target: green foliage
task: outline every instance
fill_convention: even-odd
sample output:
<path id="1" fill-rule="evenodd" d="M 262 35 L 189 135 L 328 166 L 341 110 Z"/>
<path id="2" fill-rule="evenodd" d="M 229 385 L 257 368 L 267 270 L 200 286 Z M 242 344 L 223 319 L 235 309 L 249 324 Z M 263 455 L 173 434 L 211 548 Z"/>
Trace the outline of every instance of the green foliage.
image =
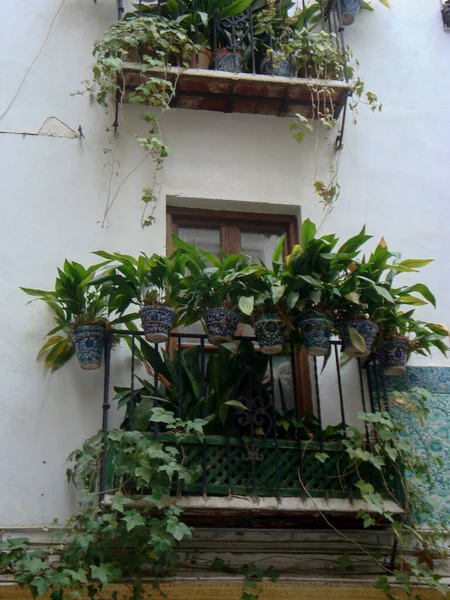
<path id="1" fill-rule="evenodd" d="M 227 255 L 223 253 L 218 257 L 182 240 L 173 234 L 172 239 L 175 250 L 172 255 L 172 260 L 184 262 L 187 271 L 183 281 L 183 293 L 179 308 L 181 324 L 188 325 L 197 321 L 202 315 L 205 310 L 223 306 L 234 310 L 239 309 L 245 314 L 251 314 L 254 302 L 255 294 L 265 291 L 265 281 L 264 276 L 268 269 L 263 265 L 251 264 L 246 256 L 242 254 Z"/>
<path id="2" fill-rule="evenodd" d="M 155 190 L 157 173 L 162 170 L 164 159 L 171 154 L 170 148 L 161 140 L 159 130 L 159 120 L 162 113 L 169 109 L 170 101 L 174 93 L 174 85 L 167 77 L 167 68 L 173 61 L 179 66 L 189 66 L 190 61 L 197 48 L 187 34 L 180 21 L 167 19 L 156 15 L 138 17 L 135 12 L 133 17 L 116 22 L 106 31 L 102 39 L 95 43 L 93 51 L 96 61 L 92 69 L 94 84 L 97 89 L 97 103 L 106 106 L 121 93 L 124 79 L 123 66 L 124 61 L 140 62 L 143 73 L 151 71 L 151 75 L 142 82 L 128 98 L 129 103 L 149 105 L 158 109 L 158 113 L 146 111 L 142 116 L 150 128 L 146 137 L 137 137 L 138 142 L 155 163 L 154 181 L 152 187 L 144 189 L 142 197 L 144 208 L 141 224 L 145 227 L 153 222 L 153 212 L 148 218 L 144 214 L 150 202 L 156 205 L 157 197 Z"/>
<path id="3" fill-rule="evenodd" d="M 176 306 L 182 289 L 185 267 L 184 257 L 179 255 L 168 258 L 162 255 L 154 254 L 149 258 L 143 251 L 137 259 L 129 255 L 99 251 L 93 253 L 107 260 L 103 264 L 102 274 L 94 281 L 99 283 L 115 297 L 117 305 L 120 311 L 125 311 L 132 304 L 140 306 L 155 304 L 164 304 Z"/>
<path id="4" fill-rule="evenodd" d="M 119 313 L 110 324 L 116 325 L 126 320 L 120 313 L 110 290 L 100 285 L 94 283 L 95 274 L 104 263 L 96 264 L 86 268 L 77 262 L 65 260 L 62 268 L 58 268 L 58 276 L 55 281 L 54 290 L 48 291 L 21 287 L 24 292 L 46 303 L 52 311 L 56 326 L 47 333 L 45 342 L 38 353 L 38 358 L 45 357 L 44 366 L 49 368 L 53 371 L 65 364 L 73 355 L 75 351 L 71 336 L 73 329 L 83 325 L 108 325 L 111 314 Z"/>
<path id="5" fill-rule="evenodd" d="M 167 499 L 175 476 L 179 480 L 194 481 L 199 474 L 183 466 L 179 448 L 175 446 L 164 446 L 145 434 L 135 431 L 111 430 L 107 437 L 107 452 L 119 482 L 117 489 L 107 489 L 105 501 L 99 503 L 96 487 L 104 449 L 101 433 L 86 441 L 81 449 L 74 451 L 69 458 L 74 463 L 67 473 L 69 480 L 81 491 L 81 502 L 78 510 L 60 530 L 52 532 L 54 543 L 48 548 L 30 551 L 30 541 L 24 537 L 4 540 L 0 554 L 0 570 L 11 575 L 18 584 L 29 589 L 34 597 L 50 592 L 52 600 L 81 597 L 87 587 L 89 598 L 98 597 L 106 585 L 129 580 L 129 600 L 140 600 L 146 595 L 142 582 L 144 576 L 153 577 L 153 586 L 158 589 L 158 577 L 174 570 L 178 557 L 176 546 L 179 541 L 192 536 L 192 531 L 181 519 L 181 510 Z M 184 423 L 169 412 L 154 408 L 148 424 L 164 422 L 177 436 L 194 433 L 201 442 L 203 421 Z M 143 501 L 136 505 L 137 497 Z"/>
<path id="6" fill-rule="evenodd" d="M 242 408 L 242 404 L 235 399 L 250 394 L 255 397 L 269 398 L 270 386 L 266 376 L 268 365 L 268 357 L 262 353 L 256 352 L 252 343 L 243 341 L 238 346 L 222 344 L 210 355 L 204 372 L 202 372 L 201 349 L 198 345 L 178 352 L 171 358 L 168 352 L 164 351 L 157 359 L 158 377 L 158 391 L 154 386 L 153 380 L 139 379 L 142 387 L 134 389 L 133 399 L 135 403 L 133 425 L 135 429 L 146 431 L 148 426 L 148 416 L 154 408 L 156 398 L 158 403 L 176 412 L 180 403 L 182 417 L 186 422 L 205 417 L 208 423 L 203 427 L 208 434 L 224 434 L 228 416 L 233 408 Z M 154 373 L 156 365 L 155 349 L 142 339 L 135 355 L 145 364 L 147 372 Z M 130 388 L 120 387 L 115 389 L 119 408 L 126 405 L 127 409 L 124 424 L 129 424 L 132 395 Z M 248 366 L 253 365 L 250 373 Z"/>

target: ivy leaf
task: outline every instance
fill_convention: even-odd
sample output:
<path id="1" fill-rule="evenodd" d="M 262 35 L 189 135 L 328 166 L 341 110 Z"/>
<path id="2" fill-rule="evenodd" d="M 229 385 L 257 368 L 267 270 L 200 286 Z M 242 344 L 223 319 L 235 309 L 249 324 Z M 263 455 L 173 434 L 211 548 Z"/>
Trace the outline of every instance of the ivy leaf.
<path id="1" fill-rule="evenodd" d="M 99 566 L 93 565 L 90 566 L 92 578 L 99 579 L 102 584 L 106 586 L 108 583 L 120 581 L 122 574 L 121 568 L 115 567 L 110 563 L 104 563 Z"/>
<path id="2" fill-rule="evenodd" d="M 32 587 L 36 588 L 38 596 L 39 595 L 40 596 L 44 595 L 50 584 L 50 582 L 45 578 L 41 576 L 38 576 L 34 578 L 30 584 Z"/>
<path id="3" fill-rule="evenodd" d="M 122 518 L 122 519 L 126 524 L 127 532 L 129 532 L 135 528 L 140 526 L 144 526 L 145 522 L 142 516 L 137 512 L 132 512 L 134 513 L 129 514 Z"/>
<path id="4" fill-rule="evenodd" d="M 120 494 L 116 493 L 113 497 L 111 506 L 112 510 L 119 511 L 117 512 L 123 513 L 124 511 L 124 507 L 125 505 L 133 503 L 133 500 L 129 498 L 125 497 Z"/>
<path id="5" fill-rule="evenodd" d="M 353 562 L 350 557 L 350 555 L 346 552 L 339 557 L 339 567 L 342 568 L 347 568 L 345 569 L 353 568 Z"/>
<path id="6" fill-rule="evenodd" d="M 151 420 L 154 422 L 160 422 L 165 423 L 169 425 L 175 425 L 175 419 L 174 414 L 170 412 L 161 407 L 154 407 L 151 412 Z"/>
<path id="7" fill-rule="evenodd" d="M 398 456 L 398 452 L 396 448 L 389 446 L 386 445 L 384 449 L 393 462 L 395 462 Z"/>
<path id="8" fill-rule="evenodd" d="M 326 453 L 325 452 L 321 453 L 316 453 L 315 455 L 315 459 L 316 459 L 323 464 L 323 462 L 324 464 L 329 457 L 330 456 Z"/>
<path id="9" fill-rule="evenodd" d="M 192 533 L 191 529 L 184 523 L 176 520 L 170 520 L 167 525 L 167 531 L 172 534 L 177 541 L 181 541 L 185 536 L 191 537 Z"/>
<path id="10" fill-rule="evenodd" d="M 29 538 L 23 537 L 19 538 L 10 538 L 5 541 L 8 545 L 8 551 L 21 550 L 27 550 L 28 548 Z"/>

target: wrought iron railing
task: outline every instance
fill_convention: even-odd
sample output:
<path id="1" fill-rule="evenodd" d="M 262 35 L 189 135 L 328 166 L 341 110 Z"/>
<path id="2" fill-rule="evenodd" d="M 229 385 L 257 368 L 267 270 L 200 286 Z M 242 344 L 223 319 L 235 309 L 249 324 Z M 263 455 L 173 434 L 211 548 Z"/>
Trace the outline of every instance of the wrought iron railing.
<path id="1" fill-rule="evenodd" d="M 233 58 L 230 62 L 232 68 L 218 70 L 242 71 L 254 74 L 260 73 L 261 58 L 267 57 L 270 65 L 268 72 L 273 74 L 273 52 L 279 50 L 279 41 L 278 36 L 274 35 L 268 26 L 266 34 L 261 36 L 258 14 L 269 7 L 256 0 L 247 8 L 238 14 L 234 14 L 220 18 L 220 9 L 217 9 L 212 17 L 202 11 L 201 0 L 190 0 L 184 5 L 188 6 L 193 17 L 190 26 L 193 42 L 200 46 L 204 41 L 204 34 L 200 30 L 201 20 L 197 16 L 201 14 L 211 21 L 208 25 L 208 37 L 207 44 L 212 53 L 211 68 L 217 68 L 216 58 L 223 48 L 229 49 Z M 337 50 L 342 55 L 342 60 L 344 79 L 348 82 L 348 75 L 346 63 L 346 48 L 344 38 L 344 28 L 342 24 L 340 4 L 337 0 L 329 0 L 317 4 L 320 15 L 316 27 L 334 35 L 333 39 Z M 166 17 L 165 10 L 166 0 L 139 0 L 135 5 L 135 15 L 140 16 L 158 15 Z M 281 75 L 293 77 L 297 77 L 298 71 L 288 57 L 290 64 Z M 124 15 L 123 0 L 118 0 L 118 15 L 119 21 Z M 197 54 L 195 67 L 199 67 L 199 58 Z M 289 15 L 285 15 L 282 19 L 289 21 Z M 246 61 L 240 60 L 243 55 Z"/>
<path id="2" fill-rule="evenodd" d="M 262 355 L 255 344 L 256 338 L 241 336 L 234 337 L 235 353 L 229 345 L 222 349 L 235 363 L 227 363 L 217 349 L 208 345 L 206 334 L 171 333 L 169 345 L 146 345 L 146 355 L 142 355 L 141 340 L 145 333 L 133 331 L 109 331 L 106 340 L 103 415 L 103 429 L 105 437 L 104 465 L 109 464 L 109 469 L 104 468 L 101 479 L 101 492 L 115 487 L 111 456 L 107 462 L 108 415 L 111 405 L 111 384 L 116 383 L 111 348 L 116 335 L 125 338 L 131 350 L 128 411 L 122 427 L 134 430 L 142 394 L 137 376 L 143 371 L 146 381 L 145 395 L 152 397 L 154 405 L 168 407 L 182 419 L 210 416 L 211 406 L 205 399 L 215 401 L 214 409 L 225 407 L 223 413 L 206 427 L 206 437 L 202 443 L 195 436 L 183 438 L 184 465 L 201 467 L 201 476 L 197 482 L 181 486 L 179 481 L 173 494 L 225 496 L 238 495 L 288 497 L 358 498 L 357 480 L 365 477 L 381 492 L 386 489 L 386 482 L 400 500 L 401 491 L 396 474 L 387 472 L 382 475 L 364 465 L 357 474 L 349 465 L 349 460 L 343 440 L 351 433 L 350 427 L 355 425 L 357 410 L 373 411 L 388 407 L 383 371 L 373 362 L 370 381 L 360 361 L 354 362 L 353 374 L 340 365 L 340 341 L 331 341 L 331 353 L 324 371 L 320 359 L 311 356 L 309 374 L 314 415 L 301 415 L 302 411 L 297 402 L 300 379 L 298 367 L 300 340 L 286 339 L 284 354 L 275 356 Z M 146 430 L 154 439 L 167 444 L 176 442 L 175 436 L 156 423 L 150 423 Z M 222 392 L 214 382 L 214 369 L 219 369 L 228 393 L 221 403 L 216 398 Z M 193 402 L 182 386 L 196 385 L 198 402 Z M 338 427 L 329 427 L 329 413 L 333 403 Z M 186 376 L 186 356 L 195 357 L 189 362 L 190 376 Z M 373 437 L 366 422 L 365 432 L 369 441 Z M 349 373 L 351 377 L 351 394 L 347 391 Z M 146 370 L 137 358 L 145 358 Z"/>

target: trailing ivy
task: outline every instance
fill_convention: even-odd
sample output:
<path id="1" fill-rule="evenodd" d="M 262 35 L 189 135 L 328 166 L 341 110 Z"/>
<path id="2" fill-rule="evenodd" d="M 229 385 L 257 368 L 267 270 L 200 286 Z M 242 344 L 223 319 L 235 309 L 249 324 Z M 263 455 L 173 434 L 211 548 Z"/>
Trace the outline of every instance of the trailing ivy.
<path id="1" fill-rule="evenodd" d="M 178 445 L 166 445 L 154 440 L 151 434 L 134 431 L 111 430 L 107 435 L 108 457 L 117 480 L 117 486 L 100 495 L 98 487 L 102 461 L 104 455 L 103 436 L 99 433 L 85 442 L 82 448 L 74 451 L 69 458 L 74 463 L 67 471 L 68 480 L 80 490 L 81 497 L 78 510 L 63 527 L 50 531 L 52 542 L 48 548 L 33 550 L 28 538 L 5 539 L 0 557 L 0 570 L 13 576 L 15 582 L 31 591 L 34 597 L 49 593 L 53 600 L 82 597 L 86 590 L 90 599 L 101 597 L 105 586 L 112 583 L 129 582 L 129 600 L 140 600 L 145 597 L 143 578 L 152 578 L 152 587 L 159 588 L 158 577 L 174 570 L 178 560 L 177 543 L 192 536 L 192 529 L 181 520 L 182 510 L 169 499 L 175 478 L 190 483 L 198 477 L 199 472 L 183 466 L 182 453 Z M 150 427 L 160 426 L 173 433 L 180 444 L 186 434 L 195 434 L 201 442 L 204 421 L 200 419 L 184 422 L 162 408 L 155 408 L 150 419 Z"/>
<path id="2" fill-rule="evenodd" d="M 164 159 L 171 154 L 170 148 L 162 141 L 160 133 L 160 117 L 168 109 L 175 90 L 175 83 L 168 78 L 168 68 L 173 64 L 182 67 L 188 67 L 192 57 L 198 48 L 190 39 L 179 23 L 158 16 L 150 17 L 135 17 L 115 23 L 105 33 L 102 39 L 95 43 L 93 51 L 97 63 L 92 67 L 93 83 L 88 86 L 88 90 L 97 89 L 96 99 L 99 104 L 107 107 L 112 102 L 121 100 L 125 92 L 124 62 L 139 62 L 143 74 L 151 72 L 151 76 L 143 78 L 133 93 L 126 95 L 129 103 L 148 105 L 157 109 L 157 112 L 146 110 L 141 117 L 148 124 L 148 132 L 146 136 L 138 137 L 137 141 L 155 164 L 155 170 L 152 185 L 143 189 L 142 200 L 144 204 L 141 224 L 144 228 L 154 222 L 153 216 L 158 198 L 156 187 L 158 173 L 162 171 Z M 153 204 L 153 209 L 147 217 L 146 210 L 149 204 Z"/>

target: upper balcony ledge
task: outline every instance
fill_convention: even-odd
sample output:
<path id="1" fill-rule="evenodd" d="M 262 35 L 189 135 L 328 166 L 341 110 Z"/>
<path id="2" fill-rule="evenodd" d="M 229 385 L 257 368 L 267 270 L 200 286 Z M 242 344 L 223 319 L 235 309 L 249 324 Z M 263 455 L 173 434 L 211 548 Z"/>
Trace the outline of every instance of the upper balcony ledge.
<path id="1" fill-rule="evenodd" d="M 295 116 L 298 112 L 310 119 L 315 117 L 312 99 L 312 92 L 315 98 L 322 95 L 322 109 L 326 106 L 338 117 L 351 91 L 351 84 L 345 81 L 309 78 L 287 77 L 246 73 L 236 73 L 202 69 L 185 69 L 177 67 L 153 68 L 144 74 L 141 69 L 141 63 L 123 62 L 122 67 L 124 89 L 127 93 L 133 91 L 150 76 L 165 76 L 175 84 L 175 93 L 172 102 L 173 107 L 189 109 L 277 116 Z"/>

